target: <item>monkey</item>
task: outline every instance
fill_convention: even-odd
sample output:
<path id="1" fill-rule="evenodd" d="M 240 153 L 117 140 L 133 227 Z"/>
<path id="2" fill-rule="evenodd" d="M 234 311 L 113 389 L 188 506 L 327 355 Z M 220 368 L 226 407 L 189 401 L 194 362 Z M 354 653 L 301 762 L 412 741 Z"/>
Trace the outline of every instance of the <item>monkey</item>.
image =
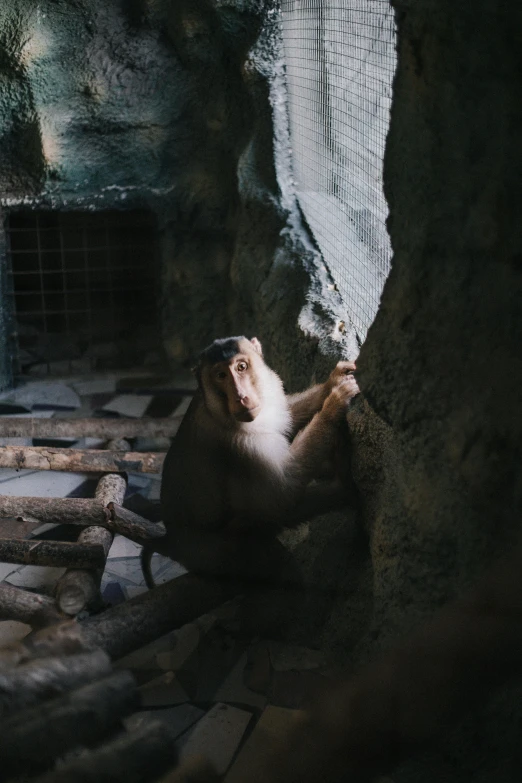
<path id="1" fill-rule="evenodd" d="M 197 390 L 168 452 L 163 467 L 160 501 L 166 536 L 146 543 L 142 552 L 142 568 L 148 587 L 154 586 L 149 563 L 154 551 L 172 558 L 191 571 L 216 576 L 251 577 L 268 571 L 274 554 L 273 542 L 278 533 L 345 503 L 345 494 L 335 481 L 318 481 L 335 447 L 341 423 L 349 402 L 359 391 L 353 372 L 357 369 L 353 362 L 339 362 L 325 383 L 315 385 L 304 392 L 286 396 L 280 377 L 264 361 L 261 342 L 241 336 L 216 340 L 200 354 L 195 370 Z"/>

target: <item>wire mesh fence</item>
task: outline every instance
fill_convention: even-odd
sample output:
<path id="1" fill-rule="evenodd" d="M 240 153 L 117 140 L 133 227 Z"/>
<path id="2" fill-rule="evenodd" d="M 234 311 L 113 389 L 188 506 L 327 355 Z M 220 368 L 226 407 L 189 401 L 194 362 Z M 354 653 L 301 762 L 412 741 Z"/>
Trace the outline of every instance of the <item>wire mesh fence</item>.
<path id="1" fill-rule="evenodd" d="M 93 370 L 99 366 L 105 354 L 116 353 L 115 360 L 121 358 L 122 346 L 128 347 L 130 353 L 136 350 L 136 341 L 151 331 L 158 334 L 158 290 L 157 235 L 154 217 L 148 212 L 75 212 L 29 211 L 10 214 L 7 223 L 8 266 L 10 281 L 9 290 L 14 302 L 21 364 L 87 357 Z"/>
<path id="2" fill-rule="evenodd" d="M 386 227 L 387 207 L 382 188 L 382 172 L 385 141 L 388 127 L 395 62 L 395 22 L 389 0 L 281 0 L 282 30 L 287 83 L 289 117 L 294 181 L 300 206 L 339 290 L 358 337 L 362 342 L 377 310 L 381 293 L 390 265 L 391 249 Z"/>

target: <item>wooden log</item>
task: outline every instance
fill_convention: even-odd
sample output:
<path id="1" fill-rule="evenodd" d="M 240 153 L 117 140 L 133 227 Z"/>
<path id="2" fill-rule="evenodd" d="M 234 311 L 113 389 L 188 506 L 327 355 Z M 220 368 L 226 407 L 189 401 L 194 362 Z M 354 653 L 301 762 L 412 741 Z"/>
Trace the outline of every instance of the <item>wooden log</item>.
<path id="1" fill-rule="evenodd" d="M 108 737 L 121 728 L 121 719 L 139 708 L 140 699 L 133 676 L 128 671 L 121 671 L 56 698 L 20 711 L 2 722 L 2 741 L 0 745 L 0 765 L 3 777 L 40 773 L 50 768 L 54 760 L 68 751 L 78 747 L 90 747 Z"/>
<path id="2" fill-rule="evenodd" d="M 32 418 L 10 418 L 0 417 L 0 437 L 54 438 L 67 437 L 75 438 L 88 437 L 95 437 L 111 439 L 142 437 L 173 437 L 178 430 L 182 416 L 173 416 L 168 418 L 52 418 L 48 419 Z"/>
<path id="3" fill-rule="evenodd" d="M 18 518 L 22 521 L 28 518 L 36 518 L 42 523 L 70 524 L 85 526 L 90 524 L 106 526 L 111 516 L 96 499 L 89 498 L 56 498 L 22 497 L 0 496 L 0 517 Z"/>
<path id="4" fill-rule="evenodd" d="M 0 520 L 5 517 L 11 520 L 19 519 L 21 526 L 27 518 L 37 519 L 39 523 L 69 524 L 82 526 L 97 525 L 108 528 L 114 533 L 119 533 L 137 542 L 145 539 L 162 537 L 166 532 L 162 523 L 154 523 L 118 505 L 108 504 L 113 512 L 103 507 L 98 499 L 70 498 L 49 498 L 0 496 Z"/>
<path id="5" fill-rule="evenodd" d="M 175 763 L 177 755 L 173 732 L 166 722 L 152 721 L 130 734 L 122 736 L 92 752 L 86 754 L 63 765 L 58 769 L 42 777 L 34 779 L 34 783 L 97 783 L 146 783 L 154 781 Z"/>
<path id="6" fill-rule="evenodd" d="M 68 619 L 58 624 L 50 626 L 40 630 L 34 631 L 13 647 L 19 654 L 19 663 L 41 658 L 69 656 L 87 652 L 92 652 L 95 648 L 87 643 L 80 625 L 75 621 Z"/>
<path id="7" fill-rule="evenodd" d="M 4 671 L 20 664 L 44 658 L 52 658 L 76 655 L 81 653 L 92 652 L 95 648 L 88 644 L 78 623 L 68 618 L 59 623 L 50 625 L 38 630 L 34 630 L 20 641 L 0 648 L 0 671 Z"/>
<path id="8" fill-rule="evenodd" d="M 105 560 L 104 548 L 95 541 L 67 542 L 44 540 L 0 539 L 0 562 L 33 565 L 61 567 L 73 566 L 80 568 L 99 568 L 104 566 Z M 104 528 L 95 528 L 102 531 Z"/>
<path id="9" fill-rule="evenodd" d="M 76 568 L 69 569 L 59 580 L 56 587 L 56 595 L 59 608 L 68 615 L 74 616 L 91 604 L 99 597 L 99 590 L 104 567 L 109 550 L 113 540 L 113 534 L 110 530 L 97 526 L 84 528 L 78 539 L 78 543 L 85 546 L 100 546 L 103 551 L 103 562 L 97 571 L 86 571 Z M 99 481 L 95 493 L 95 499 L 102 507 L 106 507 L 110 502 L 122 503 L 126 492 L 126 480 L 121 476 L 113 474 L 104 475 Z"/>
<path id="10" fill-rule="evenodd" d="M 55 591 L 56 599 L 59 609 L 65 614 L 73 618 L 87 607 L 90 607 L 96 610 L 101 608 L 101 600 L 96 606 L 96 600 L 100 599 L 99 592 L 101 581 L 101 575 L 98 580 L 99 572 L 95 574 L 91 571 L 87 571 L 79 569 L 70 569 L 63 575 L 57 583 Z"/>
<path id="11" fill-rule="evenodd" d="M 44 658 L 30 661 L 10 669 L 0 671 L 0 716 L 2 717 L 17 710 L 77 688 L 95 679 L 109 675 L 111 667 L 108 656 L 100 650 L 63 657 Z"/>
<path id="12" fill-rule="evenodd" d="M 0 587 L 0 620 L 15 620 L 38 628 L 61 621 L 63 617 L 58 610 L 54 600 L 47 596 L 34 593 L 3 583 Z"/>
<path id="13" fill-rule="evenodd" d="M 5 446 L 0 448 L 0 468 L 84 472 L 111 473 L 124 472 L 147 473 L 159 474 L 166 454 L 158 452 L 133 452 L 117 451 L 113 452 L 93 449 L 79 449 L 40 447 Z"/>
<path id="14" fill-rule="evenodd" d="M 127 485 L 125 479 L 121 476 L 113 474 L 109 474 L 101 478 L 98 483 L 95 493 L 95 498 L 103 507 L 107 507 L 111 503 L 122 504 L 124 499 Z"/>
<path id="15" fill-rule="evenodd" d="M 80 623 L 83 631 L 85 641 L 88 645 L 102 648 L 115 660 L 158 638 L 166 633 L 182 626 L 208 612 L 241 592 L 241 585 L 230 580 L 207 578 L 191 574 L 185 574 L 104 612 L 88 618 Z"/>
<path id="16" fill-rule="evenodd" d="M 153 539 L 165 536 L 165 527 L 162 522 L 154 523 L 129 510 L 124 508 L 120 505 L 110 502 L 107 509 L 111 512 L 111 520 L 108 524 L 109 527 L 128 538 L 139 543 L 143 542 L 144 539 Z"/>

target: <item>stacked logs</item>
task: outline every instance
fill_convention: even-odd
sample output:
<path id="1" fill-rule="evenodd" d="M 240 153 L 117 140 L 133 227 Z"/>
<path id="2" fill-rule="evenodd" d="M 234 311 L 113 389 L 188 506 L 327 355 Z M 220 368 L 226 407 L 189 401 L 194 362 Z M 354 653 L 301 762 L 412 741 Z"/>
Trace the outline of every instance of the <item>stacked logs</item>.
<path id="1" fill-rule="evenodd" d="M 0 562 L 4 562 L 59 567 L 65 565 L 68 569 L 59 581 L 56 592 L 58 608 L 69 615 L 76 615 L 96 599 L 107 557 L 115 532 L 139 542 L 164 535 L 164 527 L 160 524 L 155 524 L 121 507 L 126 489 L 126 480 L 122 475 L 108 473 L 100 478 L 94 499 L 75 499 L 0 497 L 0 518 L 14 518 L 22 521 L 28 518 L 35 518 L 42 522 L 81 525 L 83 529 L 76 542 L 30 540 L 0 538 Z M 37 624 L 49 612 L 49 602 L 46 597 L 20 591 L 15 592 L 8 586 L 0 584 L 0 619 L 16 619 L 15 612 L 28 617 L 34 614 Z"/>
<path id="2" fill-rule="evenodd" d="M 125 718 L 141 707 L 136 683 L 128 671 L 112 671 L 111 660 L 122 656 L 213 609 L 239 592 L 236 584 L 186 575 L 79 623 L 73 617 L 99 602 L 101 577 L 115 532 L 137 542 L 164 535 L 164 525 L 154 523 L 122 507 L 127 485 L 125 472 L 160 472 L 164 453 L 132 453 L 122 437 L 174 435 L 180 420 L 12 420 L 0 422 L 0 435 L 18 437 L 99 435 L 110 439 L 113 451 L 7 447 L 0 449 L 0 467 L 103 472 L 93 498 L 21 498 L 0 496 L 0 516 L 23 524 L 28 520 L 81 526 L 77 542 L 0 538 L 0 562 L 68 567 L 57 584 L 54 598 L 0 583 L 0 619 L 15 619 L 31 625 L 34 630 L 20 644 L 0 650 L 0 763 L 3 780 L 31 779 L 37 783 L 110 782 L 211 783 L 217 779 L 206 763 L 189 758 L 181 767 L 176 766 L 175 738 L 167 723 L 155 720 L 129 731 L 125 726 Z"/>
<path id="3" fill-rule="evenodd" d="M 179 425 L 179 417 L 166 419 L 0 419 L 0 435 L 10 437 L 81 437 L 85 435 L 106 437 L 117 450 L 102 450 L 7 446 L 0 449 L 0 467 L 21 469 L 60 470 L 102 473 L 93 499 L 83 498 L 49 498 L 0 496 L 0 518 L 21 523 L 37 520 L 42 523 L 68 524 L 82 526 L 77 542 L 29 540 L 18 538 L 0 538 L 0 562 L 45 566 L 66 567 L 66 572 L 56 585 L 56 602 L 44 596 L 15 589 L 8 585 L 0 585 L 0 619 L 23 619 L 37 627 L 60 618 L 60 612 L 73 617 L 84 609 L 100 603 L 99 589 L 108 554 L 115 532 L 138 542 L 164 535 L 164 528 L 126 509 L 122 506 L 126 490 L 126 472 L 160 473 L 165 453 L 133 453 L 124 437 L 174 435 Z"/>
<path id="4" fill-rule="evenodd" d="M 0 651 L 0 766 L 3 780 L 31 779 L 36 783 L 98 783 L 149 782 L 163 780 L 208 783 L 217 780 L 206 764 L 191 760 L 180 768 L 175 767 L 177 759 L 174 733 L 167 723 L 152 719 L 135 730 L 126 730 L 125 719 L 141 707 L 136 681 L 128 671 L 112 671 L 109 656 L 86 641 L 75 622 L 58 625 L 61 631 L 40 632 L 18 644 Z"/>

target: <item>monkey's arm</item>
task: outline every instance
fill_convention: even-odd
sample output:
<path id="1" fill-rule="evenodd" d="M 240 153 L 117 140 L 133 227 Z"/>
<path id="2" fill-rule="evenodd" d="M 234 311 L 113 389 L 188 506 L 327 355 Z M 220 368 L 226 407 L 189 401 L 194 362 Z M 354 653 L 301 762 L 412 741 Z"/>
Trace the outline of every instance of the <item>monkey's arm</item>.
<path id="1" fill-rule="evenodd" d="M 227 521 L 226 531 L 244 532 L 261 531 L 266 534 L 276 535 L 284 528 L 293 528 L 311 520 L 315 517 L 345 508 L 349 506 L 353 507 L 353 499 L 344 487 L 338 482 L 331 481 L 310 485 L 304 488 L 298 501 L 286 508 L 284 503 L 279 505 L 278 513 L 276 517 L 265 516 L 261 518 L 253 517 L 247 513 L 234 515 Z"/>
<path id="2" fill-rule="evenodd" d="M 329 392 L 326 382 L 322 384 L 316 384 L 306 391 L 287 396 L 287 400 L 289 405 L 292 418 L 292 437 L 308 423 L 316 412 L 320 410 Z"/>
<path id="3" fill-rule="evenodd" d="M 320 411 L 315 414 L 307 426 L 299 432 L 289 448 L 289 455 L 288 474 L 289 482 L 294 484 L 296 488 L 302 490 L 314 479 L 331 456 L 338 442 L 339 428 L 351 399 L 358 394 L 359 390 L 354 377 L 348 374 L 333 388 L 324 403 Z"/>
<path id="4" fill-rule="evenodd" d="M 251 530 L 255 528 L 265 532 L 276 532 L 285 527 L 293 527 L 315 515 L 340 506 L 342 492 L 328 492 L 309 486 L 311 481 L 318 475 L 337 444 L 339 427 L 350 401 L 359 391 L 354 376 L 348 376 L 333 389 L 321 409 L 304 429 L 300 431 L 288 449 L 283 461 L 276 471 L 267 469 L 260 463 L 256 466 L 255 479 L 251 477 L 248 496 L 243 492 L 243 503 L 235 503 L 236 512 L 226 524 L 229 530 Z"/>
<path id="5" fill-rule="evenodd" d="M 306 391 L 286 396 L 289 405 L 293 424 L 291 436 L 292 437 L 307 424 L 318 411 L 320 411 L 325 401 L 332 390 L 343 378 L 356 369 L 355 364 L 350 362 L 339 362 L 336 366 L 325 383 L 315 385 Z"/>

